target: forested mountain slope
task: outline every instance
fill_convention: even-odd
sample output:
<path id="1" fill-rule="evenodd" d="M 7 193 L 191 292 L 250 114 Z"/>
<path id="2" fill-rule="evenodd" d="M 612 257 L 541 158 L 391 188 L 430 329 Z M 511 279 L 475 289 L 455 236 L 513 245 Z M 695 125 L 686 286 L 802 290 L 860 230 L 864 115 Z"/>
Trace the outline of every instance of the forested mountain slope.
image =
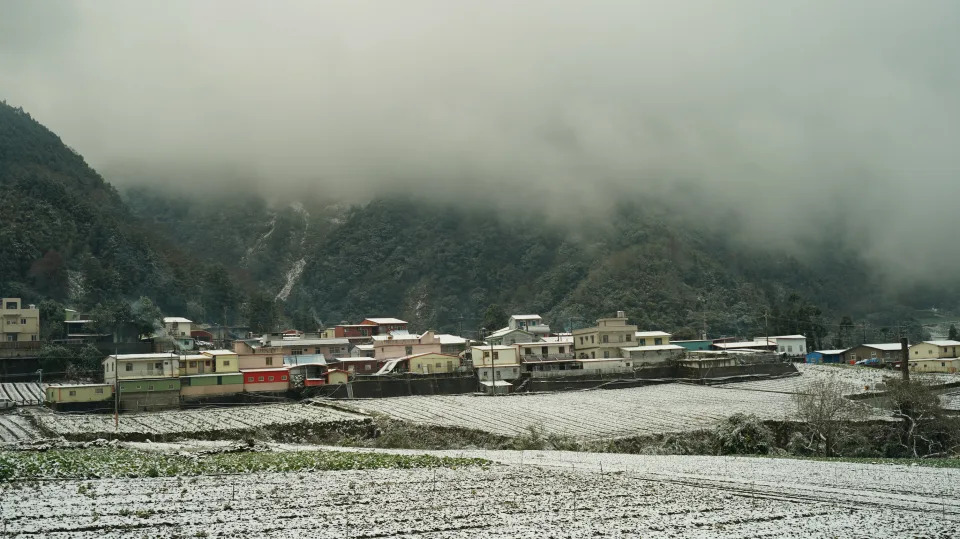
<path id="1" fill-rule="evenodd" d="M 115 190 L 85 163 L 84 159 L 21 109 L 2 103 L 0 107 L 0 260 L 0 285 L 4 295 L 22 297 L 29 301 L 50 298 L 75 304 L 91 306 L 98 302 L 146 295 L 162 299 L 165 305 L 174 304 L 190 291 L 192 263 L 166 247 L 166 240 L 152 235 L 138 225 Z"/>

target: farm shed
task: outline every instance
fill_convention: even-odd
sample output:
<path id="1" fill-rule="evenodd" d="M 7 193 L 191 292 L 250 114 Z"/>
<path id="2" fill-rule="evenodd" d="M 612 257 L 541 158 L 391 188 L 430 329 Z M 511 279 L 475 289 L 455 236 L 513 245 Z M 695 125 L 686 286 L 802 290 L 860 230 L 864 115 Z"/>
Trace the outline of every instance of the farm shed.
<path id="1" fill-rule="evenodd" d="M 47 405 L 54 410 L 63 411 L 77 411 L 94 408 L 112 403 L 114 392 L 113 384 L 77 384 L 75 385 L 51 385 L 46 388 L 45 396 Z"/>
<path id="2" fill-rule="evenodd" d="M 806 355 L 806 363 L 812 364 L 835 363 L 843 363 L 843 355 L 846 350 L 843 350 L 823 350 L 811 352 Z"/>
<path id="3" fill-rule="evenodd" d="M 290 386 L 290 370 L 283 368 L 276 368 L 272 369 L 247 369 L 240 371 L 243 378 L 243 391 L 248 393 L 255 392 L 285 392 L 289 390 Z"/>
<path id="4" fill-rule="evenodd" d="M 346 371 L 338 369 L 330 369 L 327 373 L 327 384 L 335 385 L 338 384 L 347 384 L 349 380 L 349 373 Z"/>
<path id="5" fill-rule="evenodd" d="M 224 374 L 206 374 L 180 377 L 181 386 L 180 395 L 187 399 L 218 395 L 234 394 L 243 392 L 244 387 L 243 382 L 243 375 L 239 373 L 226 373 Z"/>

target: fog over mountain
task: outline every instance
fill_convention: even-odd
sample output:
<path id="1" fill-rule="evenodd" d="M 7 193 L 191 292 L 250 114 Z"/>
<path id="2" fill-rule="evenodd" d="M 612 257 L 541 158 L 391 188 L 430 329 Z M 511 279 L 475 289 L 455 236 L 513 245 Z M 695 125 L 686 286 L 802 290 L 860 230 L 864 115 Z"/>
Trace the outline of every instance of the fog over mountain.
<path id="1" fill-rule="evenodd" d="M 954 215 L 960 193 L 960 39 L 956 34 L 960 3 L 950 0 L 901 1 L 877 0 L 786 2 L 753 1 L 446 2 L 442 1 L 216 2 L 210 1 L 41 3 L 0 1 L 0 97 L 26 109 L 86 157 L 110 181 L 119 185 L 148 181 L 186 190 L 243 182 L 271 194 L 309 190 L 360 200 L 375 191 L 397 190 L 479 202 L 530 201 L 534 195 L 559 214 L 603 221 L 606 207 L 619 200 L 667 197 L 720 225 L 735 217 L 738 234 L 751 241 L 795 247 L 827 235 L 856 246 L 879 272 L 905 282 L 945 279 L 960 260 Z"/>

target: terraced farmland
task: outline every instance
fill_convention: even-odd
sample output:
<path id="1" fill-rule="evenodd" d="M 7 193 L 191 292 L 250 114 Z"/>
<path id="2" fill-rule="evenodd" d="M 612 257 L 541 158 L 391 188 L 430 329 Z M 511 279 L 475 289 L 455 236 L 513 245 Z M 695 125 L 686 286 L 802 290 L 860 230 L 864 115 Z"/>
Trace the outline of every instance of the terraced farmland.
<path id="1" fill-rule="evenodd" d="M 542 427 L 546 432 L 572 436 L 586 440 L 615 438 L 711 428 L 724 419 L 738 412 L 756 414 L 762 418 L 774 420 L 789 418 L 794 408 L 790 395 L 757 391 L 746 391 L 685 384 L 667 384 L 637 388 L 504 396 L 498 397 L 467 395 L 439 396 L 421 396 L 345 401 L 337 403 L 364 413 L 380 413 L 395 419 L 429 425 L 475 429 L 508 436 L 524 433 L 532 426 Z"/>
<path id="2" fill-rule="evenodd" d="M 41 489 L 0 484 L 0 514 L 6 535 L 93 538 L 129 537 L 402 537 L 425 536 L 443 538 L 506 537 L 581 537 L 612 536 L 731 538 L 780 536 L 803 537 L 952 537 L 960 520 L 957 471 L 878 465 L 706 457 L 651 457 L 589 454 L 582 467 L 576 454 L 533 453 L 527 466 L 503 465 L 483 467 L 256 474 L 225 476 L 47 481 Z"/>
<path id="3" fill-rule="evenodd" d="M 43 437 L 33 424 L 30 423 L 29 419 L 23 416 L 15 414 L 0 414 L 0 443 L 8 443 L 22 441 L 37 440 Z"/>
<path id="4" fill-rule="evenodd" d="M 33 381 L 32 383 L 0 383 L 0 400 L 8 400 L 13 402 L 18 405 L 38 405 L 43 403 L 47 384 L 42 385 Z"/>
<path id="5" fill-rule="evenodd" d="M 321 406 L 297 404 L 279 404 L 226 408 L 183 410 L 176 410 L 148 413 L 120 414 L 119 427 L 115 427 L 113 415 L 99 414 L 58 414 L 38 411 L 35 416 L 39 424 L 49 430 L 67 438 L 113 437 L 117 435 L 132 435 L 173 437 L 207 436 L 216 432 L 255 431 L 260 428 L 299 424 L 321 425 L 347 422 L 366 421 L 362 416 Z"/>

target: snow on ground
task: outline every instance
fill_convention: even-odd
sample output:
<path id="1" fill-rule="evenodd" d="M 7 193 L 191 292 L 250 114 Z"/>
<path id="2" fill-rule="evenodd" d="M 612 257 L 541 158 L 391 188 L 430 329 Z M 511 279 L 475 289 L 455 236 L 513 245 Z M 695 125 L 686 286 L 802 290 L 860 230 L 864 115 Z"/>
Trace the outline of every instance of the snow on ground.
<path id="1" fill-rule="evenodd" d="M 805 364 L 795 365 L 802 375 L 775 379 L 731 383 L 715 386 L 730 389 L 791 393 L 800 392 L 812 379 L 827 378 L 838 380 L 842 383 L 848 395 L 880 391 L 884 391 L 883 378 L 899 376 L 899 371 L 864 367 Z M 935 385 L 960 382 L 960 375 L 940 373 L 911 373 L 912 377 Z"/>
<path id="2" fill-rule="evenodd" d="M 38 411 L 34 416 L 40 425 L 59 435 L 68 437 L 72 436 L 103 433 L 106 437 L 115 432 L 124 434 L 165 435 L 188 435 L 192 433 L 205 433 L 235 430 L 248 430 L 271 426 L 292 424 L 304 422 L 316 424 L 335 422 L 366 420 L 361 416 L 321 406 L 298 404 L 276 404 L 225 408 L 174 410 L 146 413 L 126 413 L 120 415 L 119 428 L 115 430 L 114 416 L 107 414 L 58 414 Z"/>
<path id="3" fill-rule="evenodd" d="M 955 411 L 960 411 L 960 388 L 948 390 L 941 394 L 941 401 L 945 409 Z"/>
<path id="4" fill-rule="evenodd" d="M 686 384 L 665 384 L 627 389 L 582 391 L 541 394 L 518 394 L 506 396 L 447 395 L 337 401 L 338 405 L 353 408 L 362 413 L 377 412 L 396 419 L 435 426 L 469 428 L 510 436 L 527 432 L 530 426 L 542 427 L 548 433 L 567 435 L 589 440 L 614 438 L 711 428 L 724 419 L 738 412 L 758 414 L 762 419 L 777 420 L 788 418 L 792 414 L 794 406 L 789 395 L 756 391 L 745 391 Z"/>
<path id="5" fill-rule="evenodd" d="M 42 434 L 33 426 L 27 418 L 21 415 L 13 413 L 0 414 L 0 444 L 24 441 L 37 440 L 43 438 Z"/>
<path id="6" fill-rule="evenodd" d="M 48 385 L 34 382 L 28 383 L 0 383 L 0 400 L 8 400 L 13 402 L 18 405 L 32 405 L 41 404 L 44 400 L 45 390 Z"/>
<path id="7" fill-rule="evenodd" d="M 427 536 L 440 538 L 511 537 L 758 537 L 762 536 L 833 537 L 951 536 L 960 522 L 960 470 L 750 458 L 700 457 L 666 457 L 540 452 L 476 452 L 510 464 L 452 469 L 393 469 L 357 471 L 75 481 L 51 481 L 38 485 L 0 484 L 0 516 L 6 536 L 39 535 L 50 537 L 213 537 L 220 536 L 315 537 L 368 537 Z"/>

